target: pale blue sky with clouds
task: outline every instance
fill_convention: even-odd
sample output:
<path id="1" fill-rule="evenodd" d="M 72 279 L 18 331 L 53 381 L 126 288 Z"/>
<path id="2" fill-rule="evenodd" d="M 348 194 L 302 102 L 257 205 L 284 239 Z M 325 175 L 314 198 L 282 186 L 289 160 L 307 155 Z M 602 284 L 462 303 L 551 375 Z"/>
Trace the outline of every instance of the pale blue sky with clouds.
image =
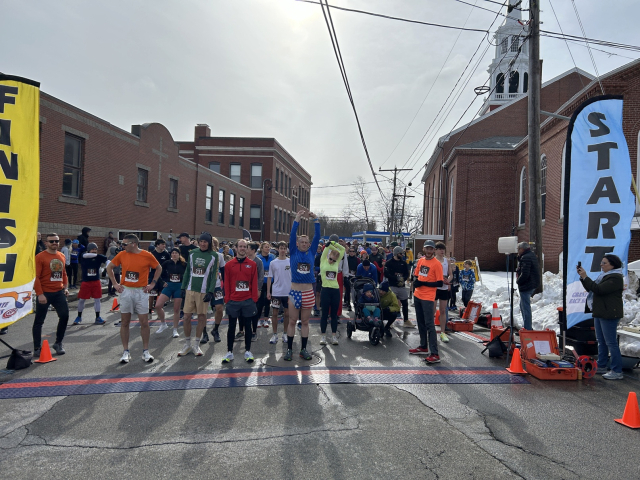
<path id="1" fill-rule="evenodd" d="M 176 140 L 190 140 L 196 123 L 209 123 L 213 135 L 275 137 L 312 175 L 315 186 L 350 183 L 360 174 L 368 181 L 372 179 L 331 44 L 320 6 L 288 0 L 136 0 L 83 1 L 3 0 L 2 9 L 4 45 L 0 59 L 0 71 L 40 81 L 42 90 L 127 130 L 134 124 L 157 121 L 167 126 Z M 374 168 L 405 164 L 482 39 L 483 33 L 450 30 L 395 21 L 332 9 L 332 15 L 354 97 Z M 331 0 L 330 4 L 435 23 L 487 29 L 496 15 L 453 0 Z M 640 46 L 637 22 L 640 6 L 637 0 L 600 0 L 575 0 L 587 36 Z M 436 138 L 449 132 L 474 97 L 473 87 L 484 84 L 494 51 L 491 47 L 448 117 L 433 133 L 433 140 L 406 180 L 415 175 L 430 155 Z M 543 81 L 574 67 L 564 42 L 542 37 Z M 311 208 L 337 214 L 348 197 L 344 189 L 314 189 Z M 598 47 L 630 58 L 592 52 L 601 75 L 639 57 L 639 53 Z M 571 0 L 552 0 L 565 34 L 581 35 Z M 595 72 L 585 46 L 570 44 L 577 66 L 591 73 Z M 541 0 L 543 30 L 560 31 L 548 0 Z M 465 0 L 490 10 L 499 11 L 499 5 L 485 0 Z M 430 88 L 430 93 L 408 133 L 394 150 Z M 479 97 L 463 121 L 470 120 L 482 104 Z"/>

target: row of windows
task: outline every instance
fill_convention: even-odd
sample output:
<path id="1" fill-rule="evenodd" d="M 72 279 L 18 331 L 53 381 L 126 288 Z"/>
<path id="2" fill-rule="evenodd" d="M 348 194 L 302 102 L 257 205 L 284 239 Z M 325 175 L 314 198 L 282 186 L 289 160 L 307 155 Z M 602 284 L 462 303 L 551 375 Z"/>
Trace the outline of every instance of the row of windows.
<path id="1" fill-rule="evenodd" d="M 275 190 L 286 197 L 292 199 L 292 211 L 296 212 L 299 204 L 305 207 L 309 208 L 309 197 L 308 190 L 299 185 L 297 189 L 291 186 L 291 177 L 278 167 L 276 167 L 275 182 Z"/>
<path id="2" fill-rule="evenodd" d="M 250 171 L 251 175 L 249 184 L 250 188 L 262 188 L 262 164 L 250 164 Z M 237 183 L 241 183 L 242 164 L 238 163 L 231 163 L 229 166 L 229 178 Z M 217 173 L 221 174 L 220 162 L 210 162 L 208 166 L 209 169 Z"/>
<path id="3" fill-rule="evenodd" d="M 511 39 L 510 52 L 518 52 L 519 46 L 520 48 L 519 36 L 515 35 L 510 37 Z M 500 44 L 500 48 L 501 54 L 506 54 L 509 49 L 509 37 L 504 37 Z"/>
<path id="4" fill-rule="evenodd" d="M 287 234 L 290 233 L 294 220 L 294 216 L 281 209 L 274 207 L 274 231 L 279 233 L 283 233 Z"/>
<path id="5" fill-rule="evenodd" d="M 510 72 L 508 80 L 508 93 L 520 93 L 519 91 L 520 75 L 518 71 Z M 496 93 L 505 93 L 505 77 L 504 73 L 499 73 L 496 77 Z M 522 93 L 526 93 L 528 90 L 528 78 L 529 76 L 527 72 L 524 72 L 523 77 L 523 88 Z"/>
<path id="6" fill-rule="evenodd" d="M 213 222 L 213 195 L 214 187 L 211 185 L 207 185 L 205 199 L 205 220 L 209 222 Z M 225 223 L 225 218 L 226 206 L 225 208 L 226 197 L 225 190 L 219 188 L 218 197 L 217 223 L 221 224 Z M 229 226 L 236 226 L 236 193 L 229 193 L 229 208 L 228 212 L 229 218 Z M 237 218 L 239 227 L 245 227 L 245 197 L 239 197 L 238 212 Z M 251 206 L 251 221 L 253 221 L 253 213 L 254 206 Z M 258 218 L 259 216 L 259 206 L 258 208 Z"/>

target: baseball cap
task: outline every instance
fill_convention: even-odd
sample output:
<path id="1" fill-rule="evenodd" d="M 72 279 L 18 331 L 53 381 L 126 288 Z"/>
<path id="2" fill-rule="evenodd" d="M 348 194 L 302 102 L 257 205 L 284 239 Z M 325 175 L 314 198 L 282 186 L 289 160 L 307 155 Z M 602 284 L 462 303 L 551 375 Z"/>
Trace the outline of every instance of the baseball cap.
<path id="1" fill-rule="evenodd" d="M 398 246 L 396 246 L 393 251 L 393 255 L 395 256 L 403 253 L 403 251 L 402 247 Z"/>
<path id="2" fill-rule="evenodd" d="M 435 243 L 431 240 L 429 240 L 424 243 L 423 247 L 426 248 L 428 247 L 436 249 L 435 248 Z"/>

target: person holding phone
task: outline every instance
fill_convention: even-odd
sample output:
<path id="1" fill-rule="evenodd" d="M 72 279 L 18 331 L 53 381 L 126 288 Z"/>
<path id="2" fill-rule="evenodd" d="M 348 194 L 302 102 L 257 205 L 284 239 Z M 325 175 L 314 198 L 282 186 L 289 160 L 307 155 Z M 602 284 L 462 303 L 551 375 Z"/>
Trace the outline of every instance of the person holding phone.
<path id="1" fill-rule="evenodd" d="M 540 270 L 537 257 L 531 250 L 528 242 L 522 242 L 518 244 L 518 266 L 516 270 L 516 280 L 520 296 L 520 308 L 523 319 L 524 328 L 528 330 L 532 330 L 531 298 L 540 284 Z"/>

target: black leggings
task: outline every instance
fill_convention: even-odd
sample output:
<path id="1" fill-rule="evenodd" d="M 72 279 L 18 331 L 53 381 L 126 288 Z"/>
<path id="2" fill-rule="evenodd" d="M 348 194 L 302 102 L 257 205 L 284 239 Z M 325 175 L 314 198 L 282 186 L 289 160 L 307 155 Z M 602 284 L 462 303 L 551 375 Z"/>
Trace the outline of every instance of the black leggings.
<path id="1" fill-rule="evenodd" d="M 53 306 L 59 318 L 56 333 L 56 343 L 62 342 L 67 327 L 69 316 L 69 312 L 67 300 L 63 290 L 56 292 L 45 292 L 44 295 L 47 300 L 47 304 L 36 303 L 36 308 L 35 317 L 32 329 L 33 340 L 35 349 L 41 348 L 41 334 L 43 325 L 48 311 L 49 305 Z"/>
<path id="2" fill-rule="evenodd" d="M 340 292 L 339 288 L 334 288 L 324 287 L 321 292 L 320 302 L 322 311 L 321 320 L 321 333 L 325 335 L 327 328 L 327 321 L 330 309 L 331 312 L 331 329 L 333 334 L 337 333 L 338 317 L 337 313 L 340 306 Z"/>
<path id="3" fill-rule="evenodd" d="M 229 316 L 227 336 L 227 341 L 228 351 L 232 353 L 235 339 L 236 324 L 239 319 L 240 324 L 244 326 L 245 338 L 245 347 L 246 351 L 250 351 L 252 334 L 252 317 L 245 318 L 241 316 L 240 318 Z"/>
<path id="4" fill-rule="evenodd" d="M 351 283 L 350 281 L 351 277 L 344 277 L 344 304 L 346 304 L 349 308 L 350 310 L 351 306 Z"/>
<path id="5" fill-rule="evenodd" d="M 387 321 L 387 322 L 384 327 L 384 330 L 390 330 L 391 327 L 397 318 L 397 314 L 396 312 L 392 312 L 388 309 L 384 309 L 382 313 L 382 319 Z M 407 302 L 406 299 L 405 302 Z"/>
<path id="6" fill-rule="evenodd" d="M 71 263 L 70 266 L 71 274 L 71 278 L 68 278 L 68 284 L 72 286 L 76 286 L 77 279 L 78 275 L 78 263 Z"/>
<path id="7" fill-rule="evenodd" d="M 408 321 L 408 299 L 404 299 L 406 300 L 400 300 L 400 301 L 402 308 L 402 313 L 404 320 L 404 321 Z"/>
<path id="8" fill-rule="evenodd" d="M 266 283 L 263 283 L 261 290 L 260 296 L 257 303 L 258 319 L 260 318 L 260 314 L 262 313 L 264 317 L 269 317 L 270 311 L 270 302 L 267 298 L 267 287 Z"/>

